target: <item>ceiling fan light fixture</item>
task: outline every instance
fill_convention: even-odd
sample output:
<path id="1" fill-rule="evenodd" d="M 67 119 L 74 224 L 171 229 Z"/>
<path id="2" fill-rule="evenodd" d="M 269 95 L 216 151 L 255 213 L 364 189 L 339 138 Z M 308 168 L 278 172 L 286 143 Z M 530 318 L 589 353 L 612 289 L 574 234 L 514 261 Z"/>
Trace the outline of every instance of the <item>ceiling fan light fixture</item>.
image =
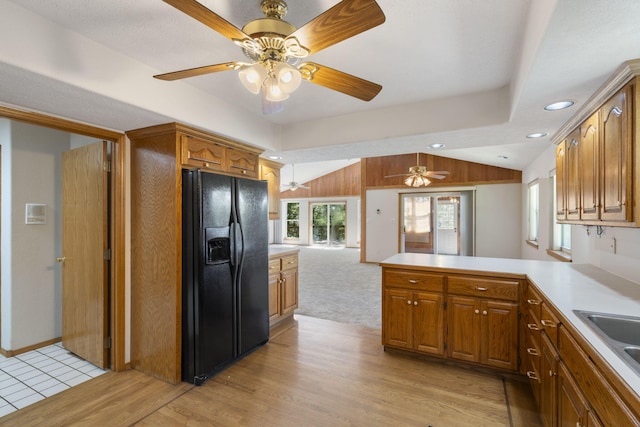
<path id="1" fill-rule="evenodd" d="M 243 69 L 239 71 L 238 75 L 240 80 L 247 90 L 256 95 L 259 93 L 263 83 L 267 77 L 267 71 L 264 66 L 260 63 L 256 63 Z"/>
<path id="2" fill-rule="evenodd" d="M 410 187 L 419 187 L 428 186 L 431 182 L 430 180 L 425 177 L 418 175 L 411 175 L 404 180 L 405 185 L 409 186 Z"/>

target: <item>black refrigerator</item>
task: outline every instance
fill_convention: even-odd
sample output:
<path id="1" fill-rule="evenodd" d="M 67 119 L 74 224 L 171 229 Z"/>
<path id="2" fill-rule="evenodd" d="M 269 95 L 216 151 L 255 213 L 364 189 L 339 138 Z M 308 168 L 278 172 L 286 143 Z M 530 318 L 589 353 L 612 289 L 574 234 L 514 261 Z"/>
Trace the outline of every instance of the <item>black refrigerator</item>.
<path id="1" fill-rule="evenodd" d="M 182 380 L 198 385 L 233 362 L 267 341 L 269 334 L 268 305 L 268 203 L 266 182 L 237 178 L 194 170 L 183 170 L 183 221 L 182 364 Z"/>

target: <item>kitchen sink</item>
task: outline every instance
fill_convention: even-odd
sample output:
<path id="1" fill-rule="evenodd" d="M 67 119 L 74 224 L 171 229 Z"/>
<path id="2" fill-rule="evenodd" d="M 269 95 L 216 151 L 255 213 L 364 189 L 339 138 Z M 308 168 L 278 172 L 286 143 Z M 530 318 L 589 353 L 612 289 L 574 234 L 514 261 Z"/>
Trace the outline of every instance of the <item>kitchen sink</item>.
<path id="1" fill-rule="evenodd" d="M 603 340 L 614 352 L 618 354 L 623 361 L 640 375 L 640 317 L 628 316 L 577 310 L 573 312 L 579 317 L 595 332 L 600 336 Z"/>

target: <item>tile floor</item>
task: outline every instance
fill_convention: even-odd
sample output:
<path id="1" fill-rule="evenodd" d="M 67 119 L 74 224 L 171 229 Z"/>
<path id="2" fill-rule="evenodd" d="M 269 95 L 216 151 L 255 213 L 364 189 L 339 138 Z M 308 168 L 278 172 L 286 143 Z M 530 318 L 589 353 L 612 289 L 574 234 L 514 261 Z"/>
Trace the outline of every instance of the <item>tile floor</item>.
<path id="1" fill-rule="evenodd" d="M 74 355 L 62 347 L 61 342 L 49 346 L 27 352 L 11 358 L 0 357 L 0 417 L 10 413 L 107 372 Z"/>

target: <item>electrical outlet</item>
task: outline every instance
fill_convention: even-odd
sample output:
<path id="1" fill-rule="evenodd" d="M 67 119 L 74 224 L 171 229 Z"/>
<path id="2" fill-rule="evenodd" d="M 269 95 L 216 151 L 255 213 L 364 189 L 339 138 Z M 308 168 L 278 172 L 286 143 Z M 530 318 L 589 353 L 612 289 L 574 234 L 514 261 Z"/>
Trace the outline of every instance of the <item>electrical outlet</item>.
<path id="1" fill-rule="evenodd" d="M 609 244 L 609 249 L 611 253 L 615 254 L 616 252 L 616 240 L 615 238 L 611 238 Z"/>

